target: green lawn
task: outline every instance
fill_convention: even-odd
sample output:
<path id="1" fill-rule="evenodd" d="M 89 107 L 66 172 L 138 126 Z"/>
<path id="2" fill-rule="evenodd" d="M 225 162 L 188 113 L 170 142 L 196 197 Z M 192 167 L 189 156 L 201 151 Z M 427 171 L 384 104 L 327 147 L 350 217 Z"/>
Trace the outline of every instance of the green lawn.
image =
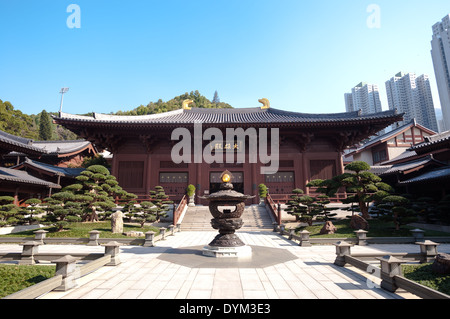
<path id="1" fill-rule="evenodd" d="M 34 265 L 30 266 L 18 265 L 12 265 L 0 264 L 0 298 L 2 298 L 40 282 L 45 280 L 54 276 L 56 268 L 55 266 L 46 266 Z"/>
<path id="2" fill-rule="evenodd" d="M 93 230 L 97 230 L 101 232 L 100 234 L 100 238 L 128 238 L 124 235 L 120 234 L 113 234 L 111 231 L 111 221 L 104 221 L 106 222 L 78 223 L 72 223 L 65 227 L 63 231 L 57 232 L 55 227 L 42 228 L 49 232 L 45 235 L 50 238 L 89 238 L 89 232 Z M 124 232 L 131 231 L 136 231 L 144 233 L 148 231 L 152 231 L 156 232 L 156 235 L 159 234 L 159 228 L 152 226 L 144 226 L 142 229 L 139 225 L 129 224 L 124 224 Z M 26 231 L 18 233 L 0 236 L 1 237 L 34 237 L 36 229 L 34 230 Z"/>
<path id="3" fill-rule="evenodd" d="M 405 278 L 412 280 L 418 283 L 448 295 L 450 295 L 450 275 L 442 275 L 434 274 L 432 270 L 432 264 L 422 264 L 420 265 L 402 265 L 403 274 Z"/>
<path id="4" fill-rule="evenodd" d="M 396 231 L 392 223 L 388 223 L 375 219 L 371 219 L 373 220 L 369 220 L 369 232 L 367 233 L 367 237 L 411 237 L 412 235 L 410 231 L 414 227 L 404 226 L 398 231 Z M 306 230 L 310 232 L 310 238 L 356 238 L 355 230 L 350 227 L 350 219 L 346 219 L 333 222 L 337 229 L 337 231 L 335 234 L 325 235 L 320 235 L 320 231 L 324 225 L 315 225 L 303 228 L 301 230 Z M 425 230 L 425 236 L 450 236 L 450 233 L 441 232 L 435 231 Z"/>

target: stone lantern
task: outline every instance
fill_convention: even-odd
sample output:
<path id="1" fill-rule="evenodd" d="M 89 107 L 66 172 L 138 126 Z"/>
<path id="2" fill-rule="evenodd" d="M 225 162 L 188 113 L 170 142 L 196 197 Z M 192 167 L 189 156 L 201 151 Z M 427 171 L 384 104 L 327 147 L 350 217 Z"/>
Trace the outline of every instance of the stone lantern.
<path id="1" fill-rule="evenodd" d="M 256 197 L 242 194 L 233 190 L 232 175 L 229 171 L 224 171 L 221 176 L 222 183 L 219 191 L 201 198 L 209 201 L 209 208 L 210 212 L 214 218 L 210 221 L 213 228 L 219 230 L 219 233 L 211 243 L 203 249 L 203 255 L 215 257 L 247 257 L 251 256 L 252 251 L 250 246 L 248 246 L 235 234 L 236 230 L 240 229 L 244 224 L 241 218 L 245 208 L 245 200 Z"/>

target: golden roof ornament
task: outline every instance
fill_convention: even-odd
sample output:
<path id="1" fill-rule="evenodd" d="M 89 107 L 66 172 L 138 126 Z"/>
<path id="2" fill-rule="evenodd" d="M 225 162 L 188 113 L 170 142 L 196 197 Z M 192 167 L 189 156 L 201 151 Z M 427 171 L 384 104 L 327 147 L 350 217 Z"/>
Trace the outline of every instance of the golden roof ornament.
<path id="1" fill-rule="evenodd" d="M 191 110 L 191 107 L 189 105 L 193 104 L 194 102 L 193 100 L 187 99 L 188 100 L 184 100 L 182 103 L 182 108 L 185 110 Z"/>
<path id="2" fill-rule="evenodd" d="M 266 98 L 265 98 L 258 100 L 258 101 L 264 105 L 260 108 L 263 109 L 270 109 L 270 103 L 268 99 Z"/>

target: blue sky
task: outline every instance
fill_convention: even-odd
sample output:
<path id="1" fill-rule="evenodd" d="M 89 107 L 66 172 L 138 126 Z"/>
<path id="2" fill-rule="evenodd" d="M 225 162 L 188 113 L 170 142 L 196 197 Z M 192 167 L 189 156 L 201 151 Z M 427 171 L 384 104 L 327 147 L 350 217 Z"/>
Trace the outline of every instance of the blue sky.
<path id="1" fill-rule="evenodd" d="M 400 71 L 430 74 L 435 101 L 439 102 L 430 51 L 431 47 L 432 25 L 450 13 L 449 0 L 413 1 L 400 0 L 390 1 L 357 1 L 226 0 L 155 1 L 151 0 L 69 0 L 0 0 L 0 39 L 2 46 L 0 53 L 0 99 L 7 100 L 27 114 L 36 114 L 42 110 L 59 111 L 60 88 L 69 86 L 70 90 L 64 97 L 64 112 L 79 114 L 93 111 L 106 113 L 132 109 L 159 99 L 168 100 L 183 93 L 197 90 L 211 100 L 216 89 L 222 101 L 237 107 L 259 107 L 258 98 L 268 98 L 274 108 L 311 113 L 345 112 L 344 94 L 361 81 L 378 84 L 381 90 L 383 109 L 388 109 L 384 82 Z M 81 28 L 69 28 L 66 22 L 70 14 L 66 10 L 71 3 L 79 5 Z M 369 28 L 366 21 L 372 13 L 366 10 L 371 3 L 380 7 L 380 28 Z"/>

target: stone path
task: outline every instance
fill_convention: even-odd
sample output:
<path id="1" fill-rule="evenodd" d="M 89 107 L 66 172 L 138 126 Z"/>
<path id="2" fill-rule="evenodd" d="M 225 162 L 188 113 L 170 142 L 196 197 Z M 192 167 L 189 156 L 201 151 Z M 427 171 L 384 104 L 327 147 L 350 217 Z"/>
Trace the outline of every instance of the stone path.
<path id="1" fill-rule="evenodd" d="M 200 250 L 216 236 L 216 231 L 179 232 L 163 241 L 157 242 L 157 247 L 122 246 L 120 256 L 122 263 L 115 267 L 103 267 L 92 273 L 77 280 L 78 286 L 67 292 L 50 292 L 40 299 L 402 299 L 413 299 L 417 297 L 405 292 L 390 293 L 374 285 L 378 279 L 371 277 L 368 282 L 367 274 L 352 267 L 341 268 L 334 265 L 335 253 L 335 246 L 323 246 L 301 247 L 272 232 L 239 232 L 241 239 L 253 248 L 257 255 L 254 259 L 245 261 L 228 261 L 226 267 L 214 265 L 212 258 L 199 255 Z M 66 253 L 86 251 L 103 253 L 105 248 L 79 245 L 45 245 L 40 247 L 40 252 L 62 252 Z M 371 245 L 362 247 L 354 246 L 351 252 L 360 253 L 375 251 L 388 251 L 417 252 L 417 245 Z M 0 245 L 0 251 L 19 252 L 23 249 L 20 245 Z M 450 252 L 450 245 L 439 245 L 439 252 Z"/>

